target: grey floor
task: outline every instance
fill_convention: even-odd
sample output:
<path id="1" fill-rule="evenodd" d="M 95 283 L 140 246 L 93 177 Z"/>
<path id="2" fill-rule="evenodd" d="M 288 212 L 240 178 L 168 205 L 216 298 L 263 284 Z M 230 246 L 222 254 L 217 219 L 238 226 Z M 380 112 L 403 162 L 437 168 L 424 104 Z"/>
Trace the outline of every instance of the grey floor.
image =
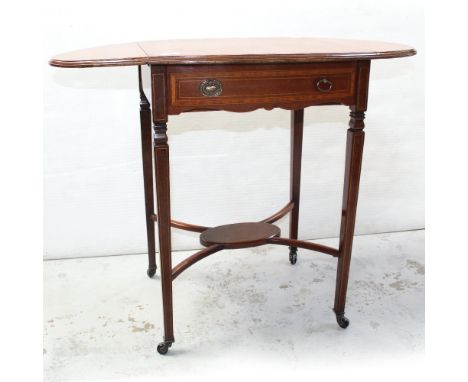
<path id="1" fill-rule="evenodd" d="M 297 265 L 289 265 L 287 247 L 265 246 L 246 250 L 224 251 L 203 260 L 182 274 L 174 283 L 174 318 L 176 342 L 165 357 L 156 354 L 156 346 L 162 337 L 161 293 L 159 275 L 152 280 L 145 277 L 146 255 L 136 255 L 44 261 L 44 356 L 45 380 L 50 381 L 117 379 L 143 377 L 205 375 L 233 371 L 257 361 L 265 365 L 284 365 L 292 370 L 323 365 L 399 356 L 403 357 L 420 356 L 424 351 L 424 230 L 355 237 L 346 313 L 351 322 L 346 330 L 338 328 L 332 311 L 336 265 L 336 258 L 300 249 Z M 175 264 L 192 252 L 177 252 L 172 256 Z M 336 247 L 336 238 L 316 241 Z"/>

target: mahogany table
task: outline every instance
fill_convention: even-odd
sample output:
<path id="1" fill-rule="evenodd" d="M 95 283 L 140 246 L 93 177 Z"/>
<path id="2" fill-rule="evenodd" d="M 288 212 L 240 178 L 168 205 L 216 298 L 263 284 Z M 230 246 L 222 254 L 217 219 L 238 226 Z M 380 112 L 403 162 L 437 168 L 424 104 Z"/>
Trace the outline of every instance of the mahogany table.
<path id="1" fill-rule="evenodd" d="M 153 277 L 156 271 L 155 246 L 155 221 L 158 225 L 164 324 L 164 340 L 157 347 L 159 354 L 166 354 L 174 341 L 173 324 L 172 282 L 186 269 L 200 260 L 223 249 L 243 248 L 269 244 L 289 246 L 289 258 L 291 265 L 296 263 L 298 247 L 327 254 L 338 259 L 334 310 L 339 327 L 346 328 L 350 322 L 345 316 L 345 304 L 355 222 L 364 139 L 364 119 L 367 106 L 370 63 L 372 59 L 396 58 L 414 55 L 417 51 L 405 45 L 381 42 L 304 38 L 273 38 L 268 39 L 223 39 L 156 41 L 140 42 L 100 47 L 65 53 L 51 59 L 50 64 L 57 67 L 72 68 L 122 66 L 138 65 L 141 135 L 149 267 L 147 271 L 148 276 Z M 261 221 L 208 227 L 171 220 L 170 202 L 169 151 L 167 129 L 168 116 L 192 111 L 221 110 L 236 112 L 248 112 L 259 108 L 291 110 L 290 200 L 281 210 Z M 298 239 L 298 228 L 304 107 L 331 104 L 347 105 L 351 111 L 347 134 L 346 155 L 339 248 L 334 248 Z M 200 242 L 205 247 L 172 268 L 171 258 L 171 227 L 200 233 Z M 151 73 L 151 98 L 145 95 L 142 83 L 141 65 L 149 65 Z M 290 217 L 289 236 L 281 236 L 279 228 L 273 223 L 289 213 Z M 155 178 L 156 204 L 155 208 L 153 173 Z"/>

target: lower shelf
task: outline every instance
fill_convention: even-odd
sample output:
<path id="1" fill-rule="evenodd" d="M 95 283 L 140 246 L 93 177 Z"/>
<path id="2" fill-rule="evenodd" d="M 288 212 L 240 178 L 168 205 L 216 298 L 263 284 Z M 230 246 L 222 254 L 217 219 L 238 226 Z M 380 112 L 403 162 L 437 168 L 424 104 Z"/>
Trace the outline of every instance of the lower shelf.
<path id="1" fill-rule="evenodd" d="M 207 257 L 224 249 L 238 249 L 270 244 L 282 245 L 290 247 L 290 260 L 293 265 L 295 262 L 297 248 L 302 248 L 324 253 L 328 254 L 334 257 L 339 257 L 339 250 L 323 245 L 301 240 L 280 237 L 280 228 L 272 224 L 264 222 L 249 222 L 224 225 L 211 228 L 204 230 L 200 236 L 200 242 L 205 247 L 182 261 L 172 269 L 172 280 L 178 277 L 181 273 L 194 264 Z"/>
<path id="2" fill-rule="evenodd" d="M 233 249 L 250 247 L 262 245 L 267 243 L 269 239 L 280 236 L 280 228 L 272 224 L 261 222 L 249 222 L 245 223 L 240 223 L 217 226 L 217 227 L 210 228 L 201 233 L 200 238 L 200 243 L 205 246 L 220 245 L 227 249 Z"/>

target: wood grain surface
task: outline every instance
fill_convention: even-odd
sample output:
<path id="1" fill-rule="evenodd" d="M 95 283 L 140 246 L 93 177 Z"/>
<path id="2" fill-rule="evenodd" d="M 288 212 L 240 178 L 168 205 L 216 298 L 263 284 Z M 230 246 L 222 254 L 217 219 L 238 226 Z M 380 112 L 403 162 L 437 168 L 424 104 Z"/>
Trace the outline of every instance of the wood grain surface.
<path id="1" fill-rule="evenodd" d="M 320 38 L 233 38 L 231 39 L 207 39 L 169 40 L 136 42 L 84 49 L 61 54 L 52 58 L 49 62 L 51 66 L 76 68 L 85 67 L 127 66 L 131 65 L 154 64 L 168 65 L 175 64 L 194 64 L 283 63 L 337 61 L 377 59 L 403 57 L 417 54 L 414 49 L 406 45 L 385 42 Z"/>

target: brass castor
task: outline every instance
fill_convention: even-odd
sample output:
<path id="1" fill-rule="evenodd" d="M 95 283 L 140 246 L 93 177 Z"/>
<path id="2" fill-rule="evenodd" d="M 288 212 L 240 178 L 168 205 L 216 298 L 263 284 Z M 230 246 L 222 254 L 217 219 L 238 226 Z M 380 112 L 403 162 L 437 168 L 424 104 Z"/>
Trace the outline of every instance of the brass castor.
<path id="1" fill-rule="evenodd" d="M 164 341 L 160 343 L 159 343 L 157 347 L 157 350 L 159 354 L 164 355 L 168 352 L 169 348 L 172 346 L 172 342 L 170 341 Z"/>
<path id="2" fill-rule="evenodd" d="M 149 267 L 147 270 L 147 274 L 149 278 L 152 278 L 155 274 L 157 269 L 156 265 L 155 267 Z"/>
<path id="3" fill-rule="evenodd" d="M 344 313 L 336 313 L 336 319 L 339 326 L 344 329 L 348 327 L 349 325 L 349 319 L 345 317 Z"/>
<path id="4" fill-rule="evenodd" d="M 290 247 L 289 258 L 289 260 L 292 265 L 296 264 L 297 260 L 297 248 L 293 247 Z"/>

